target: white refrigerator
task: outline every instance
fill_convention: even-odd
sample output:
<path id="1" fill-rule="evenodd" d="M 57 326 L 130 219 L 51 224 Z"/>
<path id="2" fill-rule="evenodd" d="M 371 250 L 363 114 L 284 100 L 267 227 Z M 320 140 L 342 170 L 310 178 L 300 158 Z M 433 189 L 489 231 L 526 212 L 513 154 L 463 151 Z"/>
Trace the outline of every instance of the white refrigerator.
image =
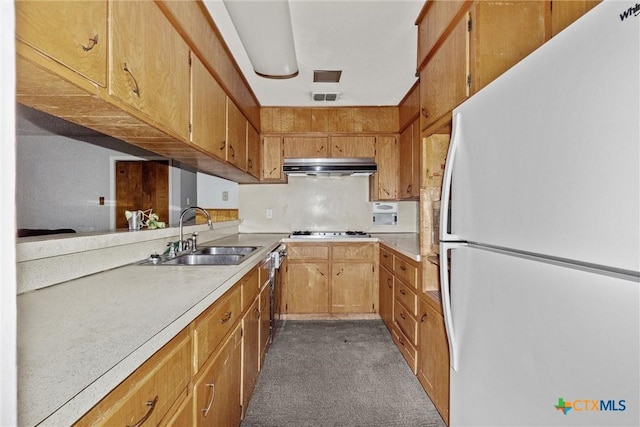
<path id="1" fill-rule="evenodd" d="M 443 306 L 450 351 L 450 426 L 640 426 L 640 3 L 606 0 L 453 111 L 452 138 L 446 164 L 440 212 L 440 259 Z"/>

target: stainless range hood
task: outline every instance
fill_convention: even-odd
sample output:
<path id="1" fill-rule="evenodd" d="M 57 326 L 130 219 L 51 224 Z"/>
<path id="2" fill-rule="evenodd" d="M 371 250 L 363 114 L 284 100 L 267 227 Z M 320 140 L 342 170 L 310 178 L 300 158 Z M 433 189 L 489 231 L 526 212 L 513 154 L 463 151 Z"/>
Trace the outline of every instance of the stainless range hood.
<path id="1" fill-rule="evenodd" d="M 377 165 L 373 158 L 297 158 L 293 159 L 284 159 L 283 172 L 290 176 L 368 176 L 377 172 Z"/>

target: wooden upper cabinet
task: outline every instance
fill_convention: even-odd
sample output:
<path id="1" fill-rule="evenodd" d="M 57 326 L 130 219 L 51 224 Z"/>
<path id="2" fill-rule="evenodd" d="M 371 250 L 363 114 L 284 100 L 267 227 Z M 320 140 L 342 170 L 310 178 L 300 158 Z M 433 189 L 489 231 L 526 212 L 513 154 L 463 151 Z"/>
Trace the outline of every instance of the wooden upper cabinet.
<path id="1" fill-rule="evenodd" d="M 394 136 L 380 136 L 376 138 L 375 159 L 378 166 L 378 172 L 370 176 L 370 200 L 393 200 L 397 199 L 398 168 L 398 153 L 397 138 Z"/>
<path id="2" fill-rule="evenodd" d="M 16 1 L 15 5 L 17 38 L 86 78 L 101 86 L 106 88 L 107 78 L 107 0 L 100 1 Z"/>
<path id="3" fill-rule="evenodd" d="M 261 170 L 261 149 L 260 136 L 257 130 L 249 123 L 247 123 L 247 172 L 256 177 L 256 178 L 260 178 Z"/>
<path id="4" fill-rule="evenodd" d="M 400 134 L 399 141 L 399 174 L 398 199 L 415 199 L 419 198 L 420 182 L 419 180 L 420 162 L 419 125 L 419 120 L 416 119 L 415 123 L 411 124 Z"/>
<path id="5" fill-rule="evenodd" d="M 109 78 L 109 89 L 112 96 L 141 112 L 157 127 L 172 132 L 185 140 L 189 139 L 190 97 L 190 80 L 189 47 L 159 9 L 155 2 L 139 1 L 111 1 L 110 5 L 111 15 L 111 56 Z"/>
<path id="6" fill-rule="evenodd" d="M 324 158 L 329 157 L 329 141 L 328 137 L 308 137 L 297 136 L 293 137 L 284 137 L 283 143 L 284 157 L 287 158 Z"/>
<path id="7" fill-rule="evenodd" d="M 236 105 L 229 99 L 227 99 L 227 158 L 228 162 L 236 166 L 240 169 L 246 171 L 247 167 L 247 128 L 248 124 L 246 119 Z"/>
<path id="8" fill-rule="evenodd" d="M 552 36 L 554 36 L 583 15 L 592 8 L 598 4 L 601 0 L 553 0 L 551 3 L 552 7 L 551 12 L 551 16 Z"/>
<path id="9" fill-rule="evenodd" d="M 277 136 L 265 136 L 262 140 L 262 169 L 261 180 L 266 181 L 283 181 L 282 164 L 282 156 L 283 150 L 282 146 L 283 142 L 281 137 Z"/>
<path id="10" fill-rule="evenodd" d="M 547 38 L 546 29 L 545 9 L 548 5 L 546 1 L 476 1 L 470 10 L 471 16 L 471 27 L 469 45 L 470 57 L 469 72 L 471 77 L 470 94 L 476 93 L 545 42 Z"/>
<path id="11" fill-rule="evenodd" d="M 191 141 L 202 148 L 208 153 L 222 160 L 226 160 L 226 95 L 222 88 L 196 56 L 192 54 L 192 65 L 191 69 L 192 77 L 191 103 L 192 113 L 192 124 Z"/>
<path id="12" fill-rule="evenodd" d="M 468 69 L 467 53 L 469 17 L 467 13 L 464 18 L 459 20 L 451 32 L 429 59 L 420 73 L 421 125 L 423 131 L 453 109 L 468 96 L 468 87 L 467 83 Z"/>
<path id="13" fill-rule="evenodd" d="M 427 57 L 447 28 L 448 24 L 454 21 L 454 17 L 461 9 L 465 2 L 464 0 L 431 0 L 426 2 L 424 7 L 420 14 L 416 23 L 418 26 L 418 42 L 417 65 L 419 70 L 427 58 Z"/>
<path id="14" fill-rule="evenodd" d="M 375 136 L 330 136 L 330 157 L 339 158 L 373 158 L 375 154 Z"/>

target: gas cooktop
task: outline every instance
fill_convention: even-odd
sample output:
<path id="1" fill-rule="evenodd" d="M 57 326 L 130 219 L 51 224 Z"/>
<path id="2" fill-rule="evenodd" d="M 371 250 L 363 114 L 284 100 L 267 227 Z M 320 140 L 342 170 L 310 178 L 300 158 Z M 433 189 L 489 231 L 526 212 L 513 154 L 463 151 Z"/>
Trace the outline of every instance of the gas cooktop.
<path id="1" fill-rule="evenodd" d="M 367 238 L 371 235 L 363 231 L 294 231 L 290 234 L 290 238 Z"/>

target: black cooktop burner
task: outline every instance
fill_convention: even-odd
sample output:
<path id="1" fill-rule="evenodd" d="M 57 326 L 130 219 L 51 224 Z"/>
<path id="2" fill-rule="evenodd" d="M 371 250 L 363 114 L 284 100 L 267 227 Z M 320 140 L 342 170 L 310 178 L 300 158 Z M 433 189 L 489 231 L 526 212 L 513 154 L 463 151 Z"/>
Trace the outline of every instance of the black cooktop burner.
<path id="1" fill-rule="evenodd" d="M 363 231 L 308 231 L 293 231 L 289 237 L 309 237 L 320 238 L 343 237 L 370 237 L 370 235 Z"/>

